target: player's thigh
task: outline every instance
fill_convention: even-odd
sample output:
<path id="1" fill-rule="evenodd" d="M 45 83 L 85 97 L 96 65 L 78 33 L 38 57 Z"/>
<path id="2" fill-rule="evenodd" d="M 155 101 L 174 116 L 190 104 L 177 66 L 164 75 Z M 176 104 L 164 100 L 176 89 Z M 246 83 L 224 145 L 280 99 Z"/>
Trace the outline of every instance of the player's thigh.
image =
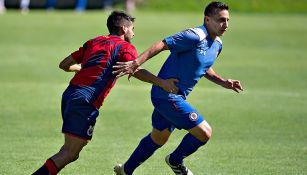
<path id="1" fill-rule="evenodd" d="M 82 99 L 73 99 L 67 104 L 64 112 L 63 121 L 62 132 L 66 134 L 67 135 L 71 135 L 79 137 L 86 140 L 91 140 L 96 120 L 99 114 L 99 111 L 93 106 L 84 100 Z"/>
<path id="2" fill-rule="evenodd" d="M 154 104 L 156 110 L 169 122 L 177 128 L 180 129 L 190 130 L 204 121 L 203 117 L 198 113 L 196 109 L 195 109 L 181 97 L 173 97 L 175 98 L 165 99 L 152 99 L 153 104 Z"/>
<path id="3" fill-rule="evenodd" d="M 67 107 L 68 102 L 71 95 L 74 91 L 75 90 L 71 87 L 73 86 L 68 86 L 65 91 L 64 91 L 62 95 L 61 106 L 61 112 L 63 119 L 64 117 L 64 113 Z"/>
<path id="4" fill-rule="evenodd" d="M 173 128 L 175 128 L 171 122 L 172 121 L 167 120 L 167 118 L 166 118 L 157 110 L 155 108 L 152 114 L 152 125 L 155 130 L 152 131 L 156 131 L 156 133 L 162 132 L 163 131 L 167 129 L 170 133 L 175 129 Z"/>

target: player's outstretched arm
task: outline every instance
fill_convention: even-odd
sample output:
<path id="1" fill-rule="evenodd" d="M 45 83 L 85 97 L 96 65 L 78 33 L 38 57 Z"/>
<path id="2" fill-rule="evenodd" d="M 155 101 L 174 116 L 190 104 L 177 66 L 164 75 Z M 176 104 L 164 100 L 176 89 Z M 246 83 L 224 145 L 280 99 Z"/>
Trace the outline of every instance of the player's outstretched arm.
<path id="1" fill-rule="evenodd" d="M 76 62 L 70 54 L 69 56 L 68 56 L 64 59 L 63 59 L 59 65 L 59 68 L 67 72 L 77 72 L 81 70 L 81 66 L 78 64 Z"/>
<path id="2" fill-rule="evenodd" d="M 225 88 L 234 90 L 235 92 L 240 93 L 238 92 L 243 91 L 243 89 L 239 80 L 235 80 L 229 79 L 226 80 L 224 79 L 216 73 L 214 71 L 212 68 L 209 68 L 207 72 L 204 76 L 209 80 L 219 85 L 220 85 Z"/>
<path id="3" fill-rule="evenodd" d="M 139 66 L 143 64 L 145 62 L 159 53 L 164 50 L 167 50 L 168 48 L 167 44 L 163 41 L 159 41 L 153 45 L 145 51 L 139 55 L 137 59 L 132 61 L 124 62 L 118 62 L 112 67 L 116 70 L 112 72 L 114 73 L 112 74 L 117 74 L 117 78 L 118 78 L 127 74 L 133 75 Z"/>
<path id="4" fill-rule="evenodd" d="M 170 93 L 172 93 L 177 94 L 179 90 L 176 86 L 175 83 L 179 82 L 178 81 L 177 79 L 167 79 L 165 80 L 158 77 L 157 77 L 146 70 L 141 68 L 140 68 L 132 75 L 136 78 L 142 81 L 150 83 L 156 85 L 160 87 L 166 91 Z"/>
<path id="5" fill-rule="evenodd" d="M 139 65 L 141 65 L 148 60 L 161 52 L 161 51 L 168 50 L 168 47 L 164 40 L 160 41 L 156 43 L 149 48 L 138 56 L 137 60 L 136 58 L 136 63 Z"/>

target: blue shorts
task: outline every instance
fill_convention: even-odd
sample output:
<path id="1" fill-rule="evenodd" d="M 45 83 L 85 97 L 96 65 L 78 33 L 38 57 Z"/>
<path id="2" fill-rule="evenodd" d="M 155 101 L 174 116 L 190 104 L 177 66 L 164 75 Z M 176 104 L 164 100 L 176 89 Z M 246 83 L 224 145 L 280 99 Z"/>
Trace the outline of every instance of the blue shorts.
<path id="1" fill-rule="evenodd" d="M 184 96 L 176 95 L 170 95 L 168 99 L 161 99 L 152 97 L 152 102 L 154 106 L 154 110 L 152 116 L 152 127 L 161 131 L 167 128 L 171 133 L 175 128 L 188 130 L 200 124 L 204 120 L 202 116 L 188 103 L 186 101 L 183 97 Z"/>
<path id="2" fill-rule="evenodd" d="M 99 113 L 98 109 L 97 109 L 91 104 L 81 95 L 79 95 L 85 92 L 79 92 L 83 90 L 81 89 L 70 85 L 64 92 L 62 98 L 62 107 L 61 105 L 63 123 L 62 130 L 63 133 L 68 134 L 87 140 L 91 140 L 94 128 L 96 121 L 97 116 L 98 118 Z"/>

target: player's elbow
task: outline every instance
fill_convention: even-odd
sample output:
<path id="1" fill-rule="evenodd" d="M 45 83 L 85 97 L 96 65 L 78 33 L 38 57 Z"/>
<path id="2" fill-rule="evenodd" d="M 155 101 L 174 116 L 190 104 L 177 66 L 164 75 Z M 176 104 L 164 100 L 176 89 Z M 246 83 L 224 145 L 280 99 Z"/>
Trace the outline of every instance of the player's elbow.
<path id="1" fill-rule="evenodd" d="M 68 66 L 63 62 L 62 61 L 59 65 L 59 68 L 67 72 L 69 71 L 69 66 Z"/>

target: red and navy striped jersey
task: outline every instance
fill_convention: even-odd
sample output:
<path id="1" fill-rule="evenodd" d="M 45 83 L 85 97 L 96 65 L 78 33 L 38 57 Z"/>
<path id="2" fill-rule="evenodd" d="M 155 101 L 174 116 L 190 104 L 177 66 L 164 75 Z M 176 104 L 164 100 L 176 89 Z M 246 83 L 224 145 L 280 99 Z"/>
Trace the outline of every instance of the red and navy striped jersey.
<path id="1" fill-rule="evenodd" d="M 94 105 L 97 109 L 100 108 L 104 100 L 114 85 L 116 81 L 116 75 L 111 74 L 113 70 L 112 66 L 118 61 L 124 62 L 136 59 L 137 57 L 137 52 L 134 46 L 128 42 L 123 40 L 117 36 L 110 35 L 108 36 L 100 36 L 95 38 L 88 41 L 81 47 L 76 51 L 71 54 L 77 63 L 81 64 L 81 71 L 77 72 L 70 82 L 71 85 L 74 85 L 88 90 L 90 93 L 85 94 L 88 101 Z"/>

